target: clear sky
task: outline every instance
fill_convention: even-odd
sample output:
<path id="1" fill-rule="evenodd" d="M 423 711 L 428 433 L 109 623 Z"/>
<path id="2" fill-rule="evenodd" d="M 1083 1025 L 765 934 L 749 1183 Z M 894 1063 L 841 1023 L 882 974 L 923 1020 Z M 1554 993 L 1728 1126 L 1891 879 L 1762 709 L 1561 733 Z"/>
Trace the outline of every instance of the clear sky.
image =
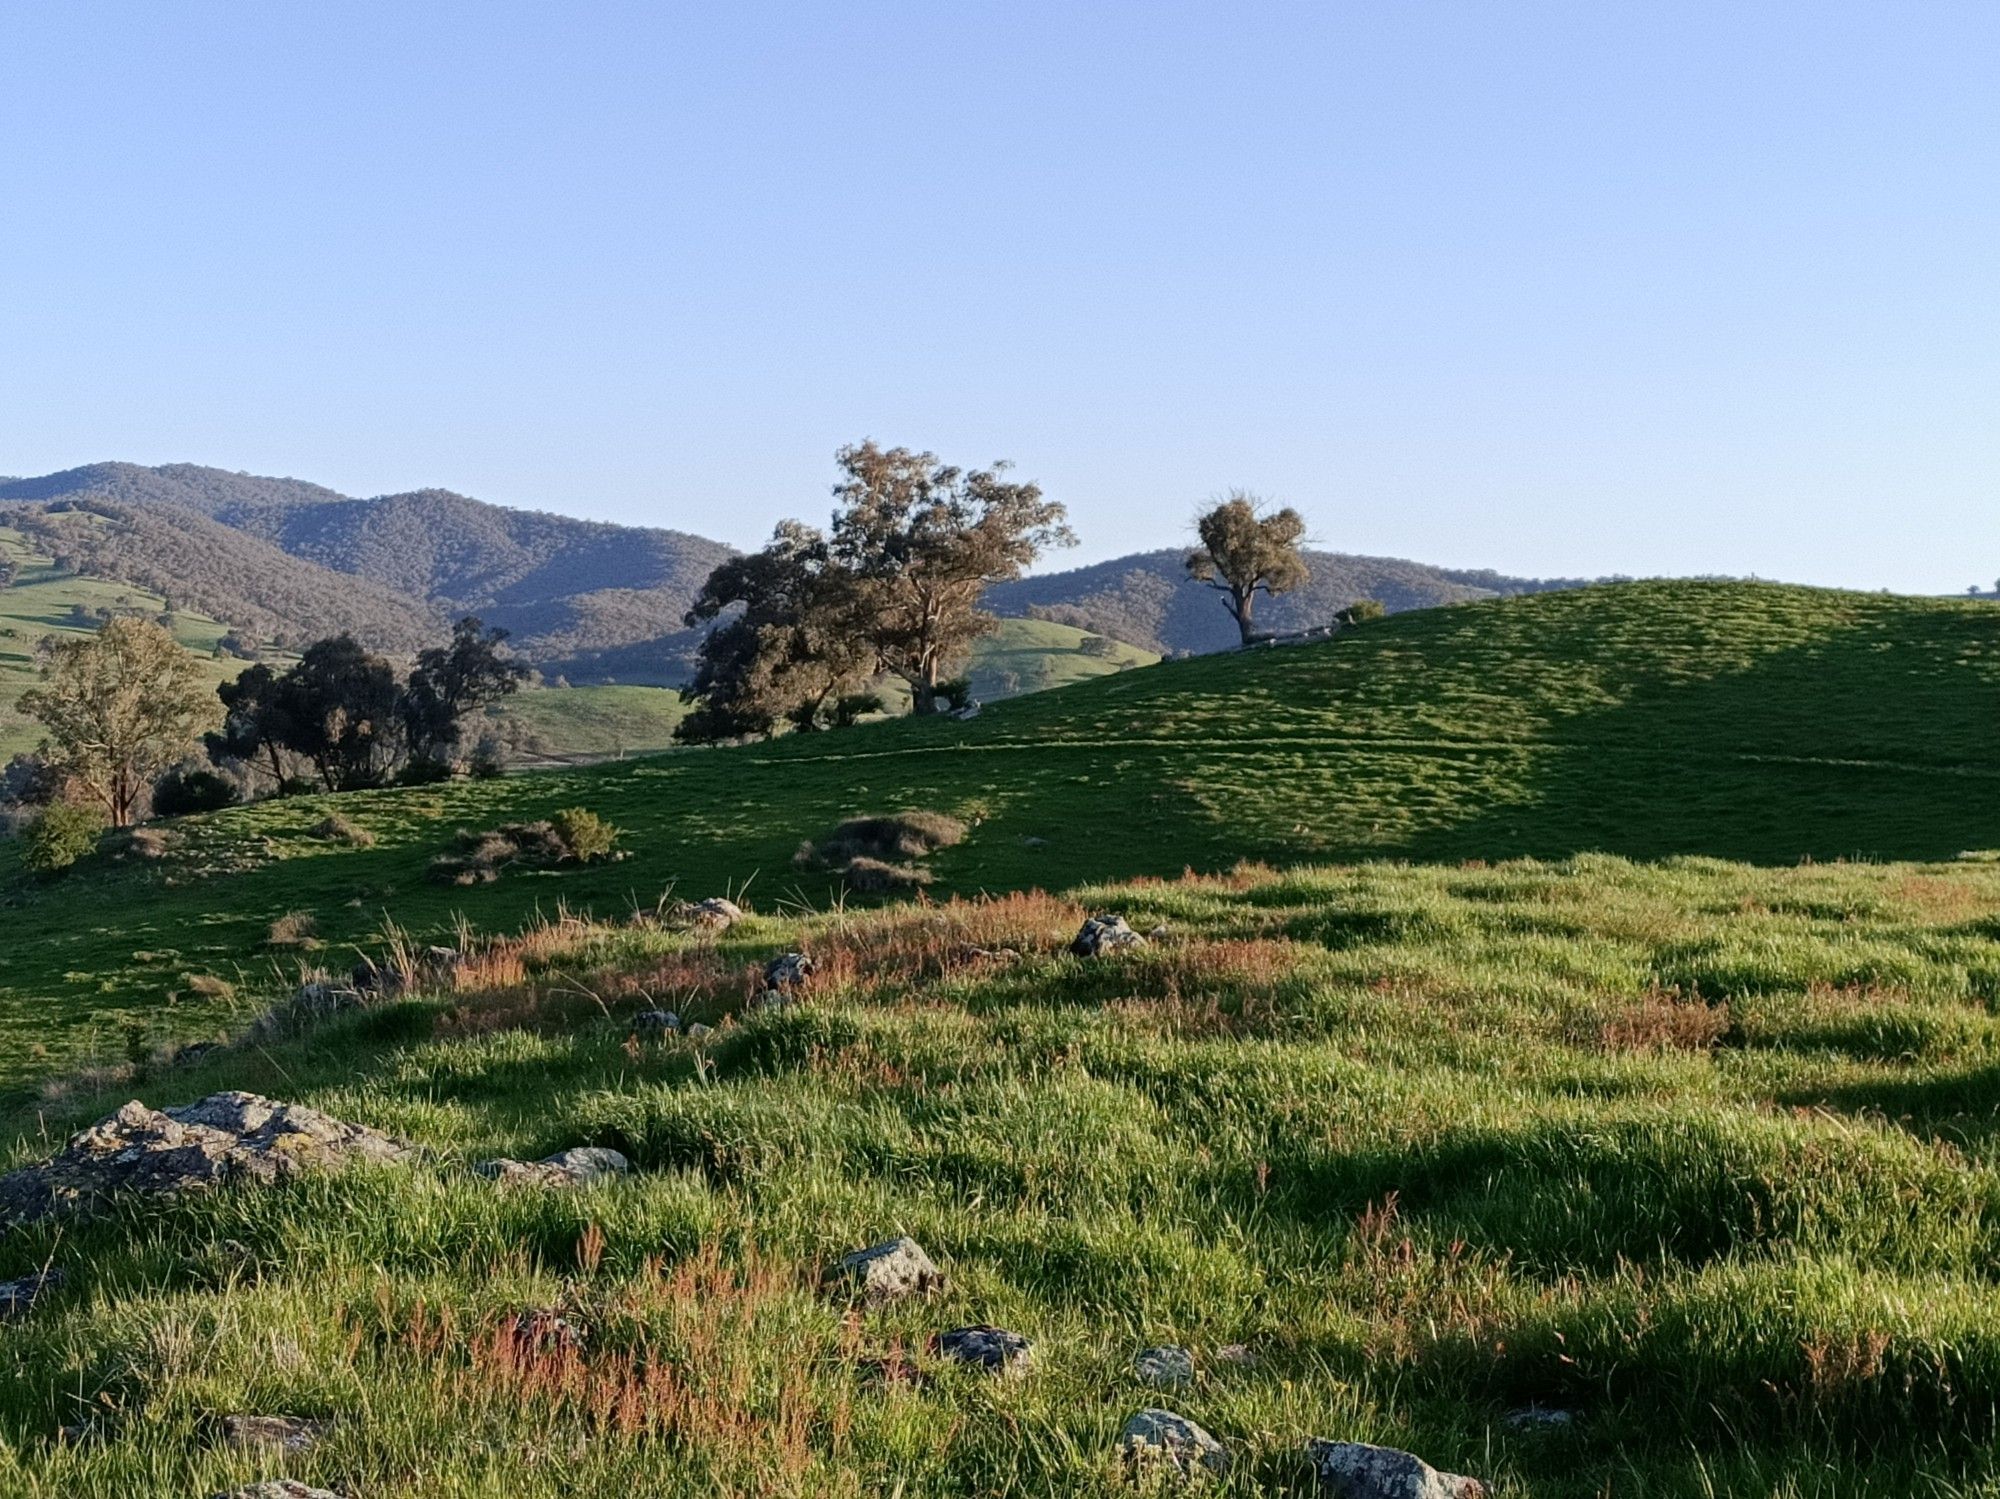
<path id="1" fill-rule="evenodd" d="M 440 485 L 498 502 L 677 527 L 753 545 L 786 513 L 823 520 L 836 446 L 867 435 L 972 463 L 1006 455 L 1072 508 L 1085 560 L 1179 542 L 1199 500 L 1239 484 L 1299 506 L 1324 546 L 1532 574 L 1725 572 L 1937 592 L 2000 576 L 2000 13 L 1996 1 L 1318 0 L 1314 3 L 644 3 L 0 3 L 0 473 L 37 473 L 104 458 L 191 462 L 312 479 L 357 494 Z"/>

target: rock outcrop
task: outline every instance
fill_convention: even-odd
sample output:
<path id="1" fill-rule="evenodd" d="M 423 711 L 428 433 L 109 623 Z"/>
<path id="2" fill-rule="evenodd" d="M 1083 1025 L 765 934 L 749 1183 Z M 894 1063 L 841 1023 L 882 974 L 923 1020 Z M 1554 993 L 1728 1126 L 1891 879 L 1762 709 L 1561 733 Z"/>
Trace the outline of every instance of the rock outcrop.
<path id="1" fill-rule="evenodd" d="M 1340 1499 L 1486 1499 L 1488 1488 L 1478 1479 L 1440 1472 L 1406 1451 L 1362 1443 L 1319 1440 L 1311 1443 L 1308 1450 L 1321 1490 Z"/>
<path id="2" fill-rule="evenodd" d="M 498 1158 L 479 1162 L 473 1168 L 475 1173 L 504 1186 L 533 1186 L 573 1188 L 628 1175 L 631 1169 L 628 1159 L 620 1152 L 604 1147 L 574 1147 L 532 1163 L 508 1158 Z"/>
<path id="3" fill-rule="evenodd" d="M 184 1107 L 159 1112 L 134 1100 L 71 1138 L 63 1150 L 44 1162 L 0 1176 L 0 1225 L 15 1226 L 63 1216 L 88 1214 L 123 1196 L 174 1197 L 238 1182 L 273 1185 L 308 1171 L 337 1168 L 357 1161 L 396 1162 L 414 1157 L 413 1147 L 371 1129 L 341 1121 L 309 1108 L 235 1091 L 215 1094 Z"/>
<path id="4" fill-rule="evenodd" d="M 914 1240 L 904 1236 L 846 1254 L 829 1273 L 828 1280 L 866 1303 L 877 1305 L 914 1296 L 928 1296 L 944 1290 L 947 1278 Z"/>
<path id="5" fill-rule="evenodd" d="M 1162 1409 L 1152 1408 L 1138 1412 L 1124 1424 L 1119 1443 L 1128 1460 L 1138 1467 L 1192 1476 L 1204 1470 L 1217 1475 L 1227 1472 L 1231 1458 L 1220 1442 L 1202 1427 L 1180 1415 Z"/>
<path id="6" fill-rule="evenodd" d="M 1027 1373 L 1032 1357 L 1031 1343 L 1026 1337 L 1006 1329 L 982 1324 L 953 1330 L 932 1337 L 929 1350 L 940 1358 L 999 1375 L 1019 1377 Z"/>
<path id="7" fill-rule="evenodd" d="M 1102 914 L 1087 918 L 1067 950 L 1077 957 L 1093 958 L 1146 944 L 1146 938 L 1132 929 L 1122 915 Z"/>

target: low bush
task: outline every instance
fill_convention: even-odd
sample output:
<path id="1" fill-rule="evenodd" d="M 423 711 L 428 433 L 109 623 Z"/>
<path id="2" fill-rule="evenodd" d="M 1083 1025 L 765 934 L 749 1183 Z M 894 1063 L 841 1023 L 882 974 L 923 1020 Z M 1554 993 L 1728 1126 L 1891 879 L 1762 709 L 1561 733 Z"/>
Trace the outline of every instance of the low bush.
<path id="1" fill-rule="evenodd" d="M 364 848 L 372 846 L 376 841 L 373 833 L 355 824 L 340 814 L 336 813 L 328 816 L 308 830 L 308 836 L 321 840 L 346 844 L 351 847 Z"/>
<path id="2" fill-rule="evenodd" d="M 963 822 L 946 814 L 920 810 L 909 810 L 893 815 L 850 818 L 822 840 L 801 844 L 793 863 L 803 869 L 822 869 L 839 873 L 852 891 L 867 894 L 883 894 L 919 888 L 930 883 L 932 874 L 914 862 L 962 841 L 968 830 Z"/>
<path id="3" fill-rule="evenodd" d="M 107 823 L 98 809 L 66 803 L 55 803 L 46 808 L 28 829 L 22 861 L 30 870 L 43 874 L 54 874 L 66 870 L 95 849 Z"/>

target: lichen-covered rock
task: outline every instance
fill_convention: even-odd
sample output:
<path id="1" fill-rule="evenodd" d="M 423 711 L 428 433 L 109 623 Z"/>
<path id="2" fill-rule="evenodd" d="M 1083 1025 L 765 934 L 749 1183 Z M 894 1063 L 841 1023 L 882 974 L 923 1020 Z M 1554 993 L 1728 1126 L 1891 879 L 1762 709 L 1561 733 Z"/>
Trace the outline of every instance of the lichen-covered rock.
<path id="1" fill-rule="evenodd" d="M 620 1152 L 604 1147 L 574 1147 L 534 1162 L 500 1158 L 479 1162 L 473 1168 L 475 1173 L 504 1186 L 537 1186 L 572 1188 L 629 1175 L 631 1169 L 628 1159 Z"/>
<path id="2" fill-rule="evenodd" d="M 734 903 L 722 897 L 711 897 L 697 902 L 679 904 L 672 914 L 679 925 L 717 932 L 725 931 L 744 917 L 744 912 Z"/>
<path id="3" fill-rule="evenodd" d="M 331 1424 L 328 1420 L 283 1416 L 255 1415 L 230 1415 L 223 1418 L 222 1429 L 224 1444 L 238 1448 L 276 1448 L 288 1453 L 298 1453 L 307 1450 L 325 1436 Z"/>
<path id="4" fill-rule="evenodd" d="M 764 967 L 765 988 L 788 992 L 803 987 L 812 975 L 816 965 L 810 956 L 801 952 L 790 952 L 773 959 Z"/>
<path id="5" fill-rule="evenodd" d="M 1181 1389 L 1193 1384 L 1195 1373 L 1194 1357 L 1186 1348 L 1175 1345 L 1164 1345 L 1143 1349 L 1134 1359 L 1134 1373 L 1140 1381 L 1159 1389 Z"/>
<path id="6" fill-rule="evenodd" d="M 829 1279 L 868 1304 L 880 1304 L 915 1296 L 929 1296 L 945 1289 L 946 1277 L 917 1243 L 908 1237 L 899 1237 L 844 1255 L 829 1274 Z"/>
<path id="7" fill-rule="evenodd" d="M 311 1109 L 236 1091 L 215 1094 L 181 1108 L 156 1111 L 135 1100 L 71 1138 L 63 1150 L 48 1160 L 0 1176 L 0 1225 L 21 1225 L 55 1217 L 93 1212 L 115 1198 L 128 1195 L 171 1197 L 234 1183 L 273 1184 L 312 1170 L 331 1169 L 359 1161 L 396 1162 L 414 1157 L 413 1147 L 373 1130 L 341 1121 Z"/>
<path id="8" fill-rule="evenodd" d="M 292 1480 L 279 1479 L 255 1483 L 236 1489 L 217 1493 L 212 1499 L 342 1499 L 342 1496 L 332 1491 L 320 1489 Z"/>
<path id="9" fill-rule="evenodd" d="M 1130 927 L 1122 915 L 1104 914 L 1087 918 L 1067 950 L 1075 956 L 1090 958 L 1143 945 L 1147 939 Z"/>
<path id="10" fill-rule="evenodd" d="M 1151 1407 L 1132 1416 L 1121 1430 L 1120 1445 L 1128 1460 L 1143 1468 L 1155 1468 L 1191 1476 L 1203 1471 L 1214 1474 L 1227 1473 L 1231 1458 L 1220 1442 L 1199 1425 L 1175 1413 Z"/>
<path id="11" fill-rule="evenodd" d="M 1486 1499 L 1489 1490 L 1479 1479 L 1440 1472 L 1407 1451 L 1361 1443 L 1317 1440 L 1307 1448 L 1321 1489 L 1339 1499 Z"/>
<path id="12" fill-rule="evenodd" d="M 633 1019 L 633 1030 L 640 1036 L 655 1038 L 679 1034 L 682 1027 L 680 1018 L 676 1013 L 660 1009 L 639 1012 Z"/>
<path id="13" fill-rule="evenodd" d="M 930 1341 L 930 1351 L 940 1358 L 1008 1377 L 1020 1377 L 1028 1371 L 1032 1356 L 1031 1342 L 1019 1333 L 984 1324 L 955 1329 L 935 1336 Z"/>
<path id="14" fill-rule="evenodd" d="M 60 1287 L 67 1277 L 61 1269 L 52 1267 L 21 1278 L 0 1282 L 0 1322 L 25 1316 L 41 1298 Z"/>

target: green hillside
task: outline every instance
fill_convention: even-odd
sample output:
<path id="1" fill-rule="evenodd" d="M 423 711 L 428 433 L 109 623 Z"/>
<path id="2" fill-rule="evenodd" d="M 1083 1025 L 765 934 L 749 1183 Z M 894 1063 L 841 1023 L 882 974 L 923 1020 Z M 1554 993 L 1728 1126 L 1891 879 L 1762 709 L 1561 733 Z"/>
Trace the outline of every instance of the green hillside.
<path id="1" fill-rule="evenodd" d="M 340 811 L 376 835 L 374 847 L 353 850 L 309 836 L 334 803 L 313 797 L 188 822 L 159 862 L 105 860 L 46 887 L 22 880 L 0 845 L 12 949 L 0 963 L 0 1041 L 18 1076 L 27 1047 L 118 1049 L 124 1025 L 163 1035 L 204 1022 L 218 1007 L 194 992 L 199 974 L 256 990 L 297 959 L 261 946 L 269 921 L 307 909 L 336 953 L 391 920 L 420 933 L 446 930 L 458 912 L 486 929 L 505 929 L 559 900 L 607 912 L 652 901 L 667 884 L 708 891 L 751 883 L 761 898 L 824 901 L 837 891 L 792 867 L 796 846 L 855 813 L 917 805 L 976 820 L 971 837 L 934 860 L 939 892 L 1021 888 L 1229 867 L 1242 860 L 1493 859 L 1599 851 L 1649 858 L 1688 852 L 1770 863 L 1849 858 L 1943 859 L 2000 844 L 2000 613 L 1982 605 L 1745 584 L 1630 584 L 1396 616 L 1324 642 L 1173 663 L 994 705 L 973 722 L 905 720 L 760 745 L 468 784 L 339 798 Z M 465 890 L 428 883 L 424 869 L 461 828 L 484 828 L 581 803 L 623 827 L 627 861 Z"/>
<path id="2" fill-rule="evenodd" d="M 992 706 L 971 722 L 911 722 L 471 784 L 264 805 L 182 823 L 157 861 L 110 853 L 45 887 L 0 867 L 1 1165 L 29 1162 L 133 1096 L 166 1108 L 230 1087 L 309 1104 L 424 1146 L 418 1161 L 0 1234 L 0 1280 L 55 1266 L 68 1278 L 0 1337 L 0 1492 L 38 1499 L 215 1493 L 280 1474 L 348 1495 L 545 1499 L 622 1495 L 1132 1495 L 1117 1434 L 1134 1411 L 1165 1405 L 1212 1431 L 1233 1463 L 1212 1494 L 1313 1496 L 1308 1437 L 1385 1442 L 1494 1483 L 1493 1499 L 1830 1499 L 1858 1493 L 1955 1499 L 2000 1492 L 2000 947 L 2000 858 L 1955 856 L 2000 847 L 2000 614 L 1987 605 L 1740 585 L 1645 584 L 1470 605 L 1373 623 L 1327 642 L 1167 664 Z M 936 901 L 874 909 L 791 867 L 792 848 L 849 813 L 916 805 L 967 819 L 966 840 L 933 855 Z M 423 878 L 454 833 L 579 803 L 624 827 L 625 861 L 456 889 Z M 465 957 L 452 981 L 333 1020 L 244 1031 L 301 970 L 409 939 L 450 941 Z M 950 1279 L 934 1300 L 854 1307 L 821 1279 L 841 1252 L 903 1233 L 919 1239 Z M 577 1191 L 496 1187 L 467 1166 L 582 1144 L 625 1152 L 634 1175 Z M 1028 1372 L 997 1380 L 940 1358 L 934 1333 L 989 1322 L 1033 1341 Z M 756 913 L 719 937 L 629 921 L 662 895 L 743 894 Z M 308 1451 L 248 1450 L 217 1438 L 231 1412 L 331 1421 Z M 1087 961 L 1063 951 L 1085 914 L 1109 909 L 1154 936 L 1132 952 Z M 759 965 L 796 948 L 819 964 L 796 1006 L 749 1010 Z M 1170 1390 L 1139 1377 L 1138 1349 L 1183 1347 L 1194 1373 Z M 648 1040 L 634 1017 L 662 1005 L 714 1033 Z M 322 946 L 266 945 L 274 916 L 310 916 Z M 335 806 L 376 840 L 361 848 L 312 831 Z"/>

